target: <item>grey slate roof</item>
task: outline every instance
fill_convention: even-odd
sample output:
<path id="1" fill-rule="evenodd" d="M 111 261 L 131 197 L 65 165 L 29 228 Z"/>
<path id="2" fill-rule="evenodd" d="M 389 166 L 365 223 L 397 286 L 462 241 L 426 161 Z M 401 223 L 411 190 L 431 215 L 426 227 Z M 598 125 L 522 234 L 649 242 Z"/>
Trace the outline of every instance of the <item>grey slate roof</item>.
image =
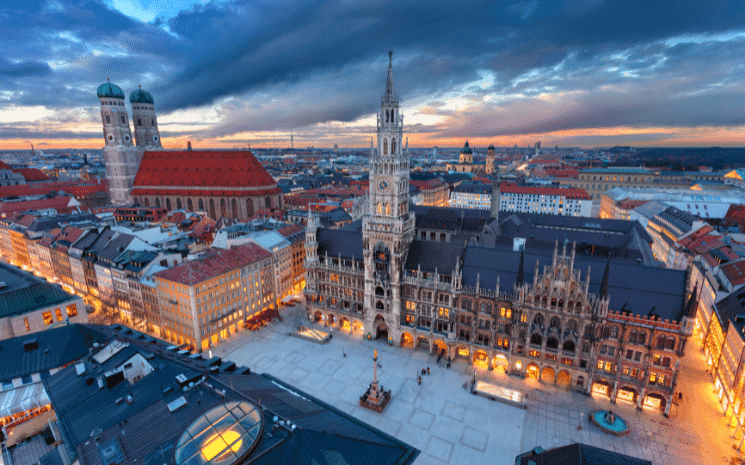
<path id="1" fill-rule="evenodd" d="M 329 257 L 340 257 L 347 259 L 363 260 L 363 251 L 362 234 L 358 232 L 338 229 L 332 229 L 318 228 L 316 237 L 318 244 L 318 255 L 323 256 L 327 253 Z"/>
<path id="2" fill-rule="evenodd" d="M 454 242 L 448 243 L 426 241 L 414 239 L 410 246 L 405 267 L 408 270 L 416 270 L 420 267 L 422 271 L 431 272 L 437 271 L 441 274 L 450 275 L 456 265 L 457 260 L 461 260 L 464 249 L 463 243 L 459 244 Z"/>
<path id="3" fill-rule="evenodd" d="M 5 287 L 0 290 L 0 318 L 21 315 L 42 308 L 69 303 L 79 298 L 66 292 L 60 288 L 32 274 L 10 265 L 0 262 L 0 282 L 5 282 Z"/>
<path id="4" fill-rule="evenodd" d="M 516 465 L 527 465 L 531 462 L 536 465 L 652 465 L 651 461 L 640 459 L 616 452 L 595 447 L 579 443 L 551 449 L 538 454 L 527 453 L 517 457 L 516 461 Z"/>
<path id="5" fill-rule="evenodd" d="M 103 342 L 107 336 L 89 325 L 73 324 L 42 331 L 0 341 L 0 358 L 3 362 L 0 366 L 0 381 L 5 381 L 35 373 L 44 373 L 51 369 L 63 366 L 88 354 L 88 349 L 93 346 L 93 342 Z M 35 341 L 37 346 L 35 350 L 27 351 L 24 347 L 24 342 Z"/>
<path id="6" fill-rule="evenodd" d="M 734 292 L 725 298 L 715 304 L 715 313 L 719 319 L 721 328 L 722 327 L 725 332 L 732 321 L 733 322 L 741 327 L 745 321 L 745 288 L 740 288 L 739 290 Z M 737 317 L 742 316 L 742 318 Z"/>
<path id="7" fill-rule="evenodd" d="M 685 271 L 651 267 L 615 261 L 611 261 L 609 267 L 608 293 L 610 297 L 609 308 L 614 311 L 629 310 L 634 314 L 647 316 L 654 307 L 654 313 L 663 319 L 675 320 L 684 306 L 685 288 Z M 477 279 L 481 288 L 495 289 L 497 277 L 500 277 L 500 291 L 512 291 L 516 279 L 519 266 L 520 252 L 504 249 L 488 248 L 469 244 L 466 249 L 463 266 L 463 285 L 475 287 Z M 590 285 L 589 291 L 595 294 L 599 293 L 607 260 L 592 257 L 576 256 L 573 268 L 580 270 L 582 280 L 586 279 L 587 268 L 591 267 Z M 539 273 L 543 273 L 543 265 L 551 265 L 553 252 L 545 250 L 532 250 L 526 245 L 524 275 L 525 282 L 532 284 L 535 271 L 536 259 L 539 263 Z"/>

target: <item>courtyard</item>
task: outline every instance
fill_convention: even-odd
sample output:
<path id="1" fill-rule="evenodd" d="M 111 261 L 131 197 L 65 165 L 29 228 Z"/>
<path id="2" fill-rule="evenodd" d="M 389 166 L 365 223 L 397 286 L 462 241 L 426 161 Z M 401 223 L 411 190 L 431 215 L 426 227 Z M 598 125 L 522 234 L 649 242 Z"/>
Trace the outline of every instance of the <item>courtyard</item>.
<path id="1" fill-rule="evenodd" d="M 243 331 L 212 350 L 213 354 L 260 372 L 271 374 L 423 451 L 415 463 L 428 464 L 513 464 L 516 455 L 538 446 L 549 448 L 579 442 L 650 460 L 656 465 L 727 464 L 733 456 L 741 457 L 731 446 L 736 443 L 717 404 L 703 358 L 693 340 L 682 367 L 680 388 L 684 399 L 672 407 L 669 418 L 654 410 L 637 411 L 633 405 L 589 397 L 557 387 L 542 385 L 534 379 L 525 380 L 478 368 L 476 378 L 527 393 L 526 410 L 470 394 L 468 390 L 475 368 L 462 362 L 454 362 L 448 370 L 444 360 L 437 364 L 437 357 L 425 351 L 391 347 L 383 341 L 362 341 L 360 336 L 333 328 L 333 338 L 323 345 L 288 336 L 300 326 L 308 324 L 302 305 L 281 310 L 284 322 L 275 322 L 257 331 Z M 358 406 L 358 400 L 373 379 L 373 349 L 379 352 L 378 378 L 383 389 L 392 391 L 392 399 L 381 415 Z M 599 408 L 611 409 L 629 422 L 632 433 L 624 437 L 607 436 L 588 422 L 588 413 Z M 428 366 L 431 374 L 422 376 L 421 386 L 416 379 Z"/>

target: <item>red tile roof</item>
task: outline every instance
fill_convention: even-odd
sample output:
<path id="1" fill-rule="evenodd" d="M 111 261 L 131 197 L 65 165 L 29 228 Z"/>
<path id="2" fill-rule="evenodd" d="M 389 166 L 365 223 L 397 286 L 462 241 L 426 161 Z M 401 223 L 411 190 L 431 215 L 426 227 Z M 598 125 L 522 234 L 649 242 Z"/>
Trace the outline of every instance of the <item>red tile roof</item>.
<path id="1" fill-rule="evenodd" d="M 295 224 L 293 224 L 279 229 L 277 232 L 285 237 L 288 237 L 294 234 L 301 233 L 299 232 L 304 232 L 304 230 L 301 225 Z"/>
<path id="2" fill-rule="evenodd" d="M 20 174 L 24 177 L 27 182 L 38 181 L 48 181 L 50 178 L 42 171 L 38 169 L 34 168 L 23 168 L 19 169 L 14 169 L 13 172 Z"/>
<path id="3" fill-rule="evenodd" d="M 60 182 L 40 182 L 29 185 L 5 186 L 0 188 L 0 197 L 46 194 L 51 191 L 63 191 L 77 197 L 88 195 L 98 192 L 108 192 L 108 183 L 104 179 L 102 182 L 82 181 Z"/>
<path id="4" fill-rule="evenodd" d="M 1 161 L 0 162 L 0 170 L 9 170 L 13 171 L 13 170 L 10 166 L 5 163 Z"/>
<path id="5" fill-rule="evenodd" d="M 50 208 L 55 210 L 59 213 L 68 213 L 80 211 L 88 211 L 88 208 L 84 206 L 68 206 L 74 199 L 73 197 L 63 196 L 56 196 L 58 197 L 29 200 L 6 201 L 0 204 L 0 216 L 5 217 L 12 213 L 41 210 Z"/>
<path id="6" fill-rule="evenodd" d="M 133 195 L 171 194 L 176 195 L 263 195 L 281 193 L 275 181 L 249 150 L 232 150 L 230 151 L 149 151 L 145 152 L 134 181 Z M 236 190 L 243 188 L 254 188 L 254 190 Z M 185 190 L 174 190 L 173 187 L 181 187 Z M 172 189 L 161 189 L 166 186 Z"/>
<path id="7" fill-rule="evenodd" d="M 220 250 L 214 249 L 210 251 L 208 256 L 201 259 L 192 261 L 155 274 L 156 277 L 186 285 L 191 286 L 227 273 L 257 261 L 271 257 L 271 254 L 255 244 L 248 244 L 228 250 Z"/>
<path id="8" fill-rule="evenodd" d="M 648 200 L 638 200 L 628 199 L 624 199 L 616 203 L 620 209 L 628 210 L 633 209 L 642 205 L 648 202 Z"/>
<path id="9" fill-rule="evenodd" d="M 509 183 L 502 183 L 500 187 L 500 194 L 509 193 L 534 195 L 563 196 L 568 199 L 577 199 L 592 200 L 591 196 L 583 189 L 575 188 L 536 187 L 528 186 L 520 186 Z"/>
<path id="10" fill-rule="evenodd" d="M 13 223 L 20 226 L 23 226 L 27 228 L 27 227 L 31 225 L 37 218 L 36 216 L 28 214 L 22 216 Z"/>
<path id="11" fill-rule="evenodd" d="M 537 177 L 544 177 L 565 178 L 578 179 L 578 169 L 554 168 L 537 168 L 531 173 Z"/>
<path id="12" fill-rule="evenodd" d="M 725 276 L 726 276 L 733 286 L 737 286 L 745 283 L 745 259 L 736 262 L 732 262 L 722 265 L 721 265 L 720 269 Z"/>

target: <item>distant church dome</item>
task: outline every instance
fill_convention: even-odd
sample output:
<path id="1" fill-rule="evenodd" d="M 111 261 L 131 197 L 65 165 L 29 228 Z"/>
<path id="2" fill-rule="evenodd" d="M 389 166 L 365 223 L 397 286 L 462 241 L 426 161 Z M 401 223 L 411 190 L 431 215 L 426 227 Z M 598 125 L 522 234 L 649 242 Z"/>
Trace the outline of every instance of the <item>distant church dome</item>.
<path id="1" fill-rule="evenodd" d="M 495 148 L 493 144 L 490 144 L 488 148 L 488 150 L 495 150 Z"/>
<path id="2" fill-rule="evenodd" d="M 112 98 L 119 98 L 124 99 L 125 95 L 121 88 L 114 84 L 108 82 L 100 85 L 97 89 L 97 95 L 99 98 L 103 98 L 107 97 Z"/>
<path id="3" fill-rule="evenodd" d="M 136 89 L 138 90 L 133 91 L 130 95 L 129 99 L 131 103 L 139 103 L 154 104 L 154 100 L 152 96 L 149 92 L 145 91 L 140 88 Z"/>
<path id="4" fill-rule="evenodd" d="M 467 154 L 471 154 L 472 153 L 472 149 L 470 148 L 469 143 L 470 142 L 466 141 L 461 153 Z"/>

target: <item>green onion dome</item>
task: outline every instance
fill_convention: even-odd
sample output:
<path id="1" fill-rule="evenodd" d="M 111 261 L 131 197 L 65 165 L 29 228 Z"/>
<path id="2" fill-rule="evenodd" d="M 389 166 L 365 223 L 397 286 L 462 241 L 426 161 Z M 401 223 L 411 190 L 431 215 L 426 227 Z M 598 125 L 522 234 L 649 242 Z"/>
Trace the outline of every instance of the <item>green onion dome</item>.
<path id="1" fill-rule="evenodd" d="M 154 104 L 154 100 L 152 96 L 149 92 L 145 91 L 139 88 L 132 92 L 129 97 L 130 102 L 134 104 L 144 103 L 147 104 Z"/>
<path id="2" fill-rule="evenodd" d="M 100 85 L 97 89 L 97 96 L 100 98 L 119 98 L 124 99 L 125 95 L 121 88 L 114 84 L 108 82 Z"/>

